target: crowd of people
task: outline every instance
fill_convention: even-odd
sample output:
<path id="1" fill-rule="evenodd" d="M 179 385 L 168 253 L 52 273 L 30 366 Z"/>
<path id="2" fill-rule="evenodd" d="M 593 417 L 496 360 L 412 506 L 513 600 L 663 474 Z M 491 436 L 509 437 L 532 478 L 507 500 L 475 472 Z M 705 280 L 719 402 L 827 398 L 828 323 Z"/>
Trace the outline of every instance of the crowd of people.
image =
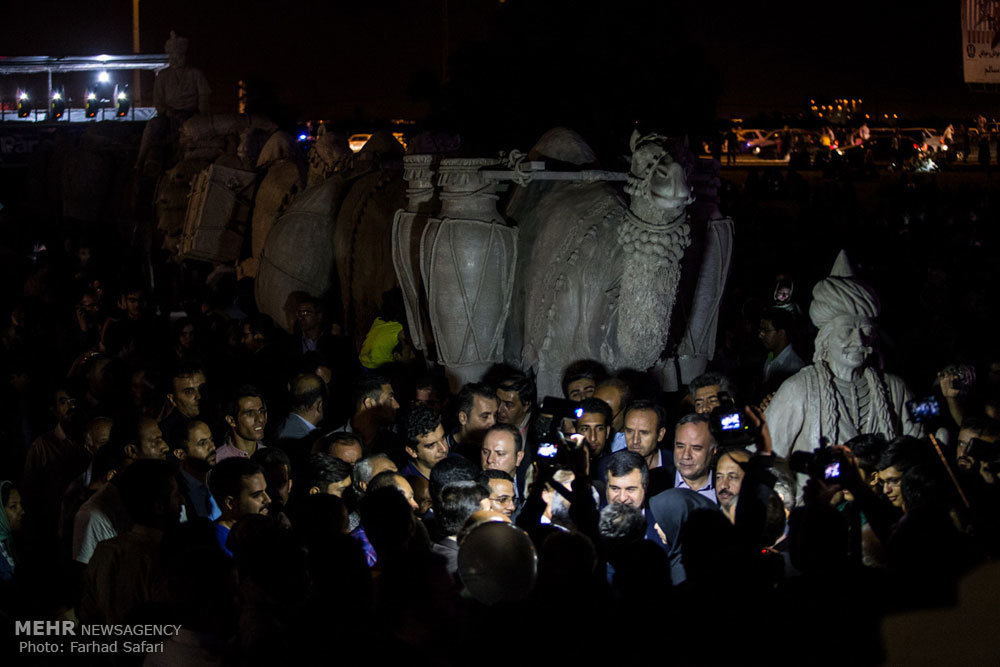
<path id="1" fill-rule="evenodd" d="M 930 264 L 918 295 L 892 289 L 892 265 L 935 245 L 929 216 L 959 207 L 939 196 L 913 202 L 914 188 L 903 186 L 879 232 L 908 250 L 880 265 L 860 258 L 889 301 L 917 304 L 912 318 L 886 310 L 895 338 L 886 359 L 910 361 L 921 355 L 928 337 L 961 365 L 935 366 L 936 357 L 899 364 L 908 383 L 932 387 L 942 409 L 915 437 L 866 433 L 794 462 L 774 455 L 764 408 L 781 383 L 814 360 L 802 290 L 789 275 L 778 275 L 762 297 L 748 298 L 749 281 L 735 280 L 720 318 L 719 350 L 709 370 L 677 393 L 665 393 L 644 372 L 610 371 L 591 359 L 565 368 L 560 397 L 537 396 L 532 373 L 498 364 L 476 382 L 455 388 L 408 347 L 399 301 L 390 294 L 360 351 L 321 297 L 301 295 L 290 334 L 257 311 L 240 287 L 223 277 L 173 303 L 118 266 L 113 244 L 76 237 L 19 256 L 7 265 L 7 320 L 0 334 L 5 396 L 0 423 L 0 607 L 4 620 L 59 619 L 89 624 L 178 623 L 183 629 L 150 655 L 86 656 L 96 664 L 273 664 L 399 659 L 434 664 L 653 658 L 688 664 L 758 663 L 782 654 L 813 662 L 877 664 L 887 659 L 881 621 L 892 614 L 957 604 L 961 578 L 1000 554 L 997 470 L 1000 457 L 1000 375 L 984 332 L 925 327 L 927 314 L 943 320 L 947 274 L 959 271 L 942 258 Z M 957 221 L 947 231 L 964 252 L 982 253 L 993 241 L 973 222 Z M 724 189 L 724 203 L 752 229 L 758 198 L 748 181 L 742 193 Z M 785 251 L 780 240 L 759 236 L 755 262 Z M 801 195 L 831 217 L 848 209 L 823 206 L 824 191 Z M 735 413 L 746 426 L 734 435 L 721 427 Z M 738 258 L 736 276 L 752 272 Z"/>

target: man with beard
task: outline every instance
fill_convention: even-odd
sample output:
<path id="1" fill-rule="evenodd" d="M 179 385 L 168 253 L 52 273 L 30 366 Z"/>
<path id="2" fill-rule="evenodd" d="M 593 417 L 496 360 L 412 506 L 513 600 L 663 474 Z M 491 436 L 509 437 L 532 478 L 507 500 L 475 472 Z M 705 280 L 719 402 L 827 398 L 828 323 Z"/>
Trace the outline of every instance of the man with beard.
<path id="1" fill-rule="evenodd" d="M 129 527 L 130 521 L 115 483 L 109 483 L 83 503 L 74 518 L 72 553 L 74 560 L 84 564 L 88 563 L 98 543 L 120 534 Z M 122 470 L 139 460 L 165 460 L 168 449 L 156 420 L 146 417 L 117 420 L 112 429 L 111 441 L 105 446 L 117 448 Z"/>
<path id="2" fill-rule="evenodd" d="M 965 472 L 973 471 L 977 466 L 975 460 L 968 455 L 974 437 L 991 444 L 1000 440 L 1000 425 L 994 420 L 987 417 L 971 417 L 963 420 L 958 434 L 956 450 L 956 464 L 960 471 Z"/>
<path id="3" fill-rule="evenodd" d="M 784 382 L 768 405 L 765 416 L 773 439 L 774 454 L 785 459 L 794 451 L 812 451 L 816 446 L 840 444 L 862 433 L 879 433 L 889 439 L 902 435 L 919 435 L 920 425 L 912 421 L 904 405 L 912 397 L 900 377 L 880 371 L 873 354 L 875 339 L 874 320 L 880 312 L 879 300 L 871 288 L 855 278 L 846 255 L 842 252 L 838 257 L 829 276 L 815 286 L 808 316 L 819 330 L 816 338 L 813 362 Z"/>
<path id="4" fill-rule="evenodd" d="M 85 446 L 71 439 L 72 425 L 76 407 L 76 401 L 65 387 L 59 386 L 51 392 L 50 412 L 56 422 L 54 428 L 38 437 L 30 446 L 25 462 L 22 489 L 24 506 L 35 524 L 44 527 L 48 532 L 55 533 L 62 495 L 71 482 L 86 469 L 91 457 Z"/>
<path id="5" fill-rule="evenodd" d="M 482 383 L 471 383 L 463 386 L 457 398 L 459 429 L 448 436 L 448 444 L 452 451 L 464 456 L 471 461 L 477 461 L 482 440 L 487 430 L 495 424 L 499 403 L 496 391 L 493 387 Z"/>
<path id="6" fill-rule="evenodd" d="M 743 466 L 749 462 L 751 457 L 745 450 L 730 450 L 720 456 L 716 464 L 715 477 L 716 496 L 721 510 L 731 523 L 735 523 L 737 504 L 745 475 Z"/>
<path id="7" fill-rule="evenodd" d="M 216 463 L 216 449 L 210 428 L 205 422 L 194 420 L 184 424 L 178 424 L 171 436 L 171 447 L 173 455 L 180 462 L 178 480 L 184 502 L 185 516 L 189 519 L 196 517 L 205 518 L 213 521 L 220 516 L 221 511 L 212 496 L 206 481 L 209 472 Z"/>
<path id="8" fill-rule="evenodd" d="M 223 550 L 230 556 L 233 556 L 226 544 L 230 531 L 239 519 L 250 514 L 268 515 L 271 500 L 266 493 L 266 481 L 262 466 L 237 456 L 217 463 L 209 478 L 209 485 L 213 498 L 222 512 L 215 523 L 216 536 Z"/>

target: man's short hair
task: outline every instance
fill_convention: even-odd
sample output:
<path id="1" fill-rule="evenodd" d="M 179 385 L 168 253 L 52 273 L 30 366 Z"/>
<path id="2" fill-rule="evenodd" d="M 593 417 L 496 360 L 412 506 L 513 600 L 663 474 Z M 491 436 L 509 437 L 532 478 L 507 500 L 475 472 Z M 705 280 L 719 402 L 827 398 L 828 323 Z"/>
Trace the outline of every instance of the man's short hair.
<path id="1" fill-rule="evenodd" d="M 893 467 L 902 473 L 908 469 L 923 462 L 926 458 L 925 448 L 920 440 L 911 436 L 899 436 L 889 442 L 878 463 L 877 470 L 881 471 Z"/>
<path id="2" fill-rule="evenodd" d="M 537 389 L 534 379 L 523 373 L 518 372 L 509 374 L 501 380 L 498 386 L 499 390 L 516 392 L 520 402 L 535 405 L 537 401 Z"/>
<path id="3" fill-rule="evenodd" d="M 367 487 L 366 496 L 369 495 L 382 488 L 398 488 L 395 479 L 397 477 L 402 477 L 399 472 L 386 470 L 381 472 L 373 477 L 368 483 Z"/>
<path id="4" fill-rule="evenodd" d="M 443 533 L 448 536 L 457 535 L 465 523 L 474 512 L 480 509 L 480 502 L 489 497 L 489 491 L 476 481 L 461 481 L 449 484 L 442 489 L 440 503 L 435 503 L 435 515 L 438 519 Z"/>
<path id="5" fill-rule="evenodd" d="M 604 541 L 614 545 L 621 545 L 635 542 L 644 538 L 647 526 L 647 522 L 640 508 L 622 503 L 612 503 L 601 509 L 598 526 L 599 534 Z"/>
<path id="6" fill-rule="evenodd" d="M 613 415 L 610 406 L 604 401 L 597 398 L 591 397 L 583 399 L 580 403 L 580 407 L 584 414 L 602 414 L 605 418 L 605 424 L 610 426 L 613 419 Z"/>
<path id="7" fill-rule="evenodd" d="M 180 420 L 171 425 L 167 433 L 163 434 L 171 452 L 179 448 L 187 453 L 190 442 L 190 431 L 198 424 L 205 423 L 196 418 Z"/>
<path id="8" fill-rule="evenodd" d="M 634 470 L 639 470 L 641 474 L 641 482 L 644 489 L 647 488 L 649 472 L 648 466 L 643 456 L 635 452 L 628 450 L 621 450 L 614 453 L 609 457 L 606 469 L 606 481 L 611 477 L 622 477 L 629 474 Z"/>
<path id="9" fill-rule="evenodd" d="M 482 482 L 488 484 L 488 481 L 492 479 L 504 480 L 509 482 L 514 483 L 514 479 L 507 473 L 505 471 L 493 469 L 487 469 L 480 471 L 478 479 Z"/>
<path id="10" fill-rule="evenodd" d="M 251 461 L 260 465 L 266 469 L 279 465 L 284 466 L 291 474 L 291 461 L 289 456 L 284 450 L 279 447 L 267 447 L 265 448 L 259 448 L 250 458 Z"/>
<path id="11" fill-rule="evenodd" d="M 226 497 L 238 498 L 242 489 L 243 478 L 248 478 L 258 474 L 264 474 L 264 469 L 260 464 L 240 457 L 231 457 L 217 463 L 209 472 L 207 481 L 211 494 L 220 508 L 224 508 L 224 502 Z"/>
<path id="12" fill-rule="evenodd" d="M 269 342 L 274 336 L 276 329 L 272 318 L 264 313 L 250 316 L 243 320 L 242 324 L 247 325 L 252 333 L 261 334 Z"/>
<path id="13" fill-rule="evenodd" d="M 676 427 L 679 427 L 686 424 L 705 424 L 706 426 L 710 426 L 711 420 L 708 415 L 700 413 L 689 413 L 682 416 L 677 422 Z"/>
<path id="14" fill-rule="evenodd" d="M 364 451 L 364 444 L 361 438 L 358 434 L 346 431 L 338 431 L 318 438 L 312 442 L 310 449 L 310 453 L 331 453 L 333 448 L 337 445 L 346 443 L 350 445 L 356 445 Z"/>
<path id="15" fill-rule="evenodd" d="M 594 380 L 595 386 L 607 377 L 608 373 L 605 367 L 597 361 L 589 359 L 583 359 L 571 363 L 565 370 L 562 377 L 561 386 L 564 397 L 568 397 L 568 388 L 571 383 L 583 379 L 587 379 Z"/>
<path id="16" fill-rule="evenodd" d="M 630 384 L 624 380 L 618 377 L 609 377 L 598 383 L 596 390 L 606 387 L 615 388 L 621 395 L 621 405 L 624 406 L 630 402 L 632 395 L 632 389 Z"/>
<path id="17" fill-rule="evenodd" d="M 638 399 L 628 404 L 623 415 L 627 418 L 628 414 L 633 411 L 644 410 L 655 411 L 657 422 L 657 432 L 661 428 L 665 428 L 667 419 L 666 412 L 664 408 L 659 403 L 646 399 Z"/>
<path id="18" fill-rule="evenodd" d="M 374 455 L 361 459 L 354 465 L 352 478 L 355 484 L 362 484 L 369 485 L 373 478 L 372 474 L 375 461 L 380 460 L 392 461 L 386 454 L 374 454 Z M 382 471 L 385 472 L 393 472 L 391 471 Z"/>
<path id="19" fill-rule="evenodd" d="M 474 397 L 478 396 L 492 400 L 498 400 L 495 389 L 490 385 L 483 383 L 468 383 L 461 388 L 456 400 L 457 412 L 467 414 L 471 414 L 474 404 Z"/>
<path id="20" fill-rule="evenodd" d="M 476 481 L 480 469 L 475 464 L 460 456 L 452 456 L 444 459 L 432 467 L 429 479 L 429 490 L 435 507 L 440 499 L 440 492 L 446 485 L 462 481 Z"/>
<path id="21" fill-rule="evenodd" d="M 880 434 L 861 434 L 849 440 L 845 444 L 857 458 L 859 465 L 867 470 L 874 470 L 878 464 L 881 457 L 885 451 L 887 446 L 887 440 Z"/>
<path id="22" fill-rule="evenodd" d="M 983 416 L 974 416 L 963 419 L 960 430 L 970 430 L 981 436 L 986 436 L 987 438 L 1000 439 L 1000 422 L 989 417 Z"/>
<path id="23" fill-rule="evenodd" d="M 355 384 L 352 391 L 352 402 L 356 413 L 361 409 L 365 400 L 371 398 L 377 402 L 381 396 L 383 385 L 391 384 L 389 380 L 383 376 L 377 375 L 367 375 L 360 378 Z"/>
<path id="24" fill-rule="evenodd" d="M 197 361 L 189 358 L 185 358 L 172 365 L 168 376 L 169 384 L 169 393 L 173 393 L 173 381 L 179 379 L 183 379 L 192 377 L 199 373 L 204 373 L 203 365 Z"/>
<path id="25" fill-rule="evenodd" d="M 313 487 L 317 487 L 324 493 L 330 484 L 340 482 L 351 476 L 352 470 L 351 465 L 326 453 L 317 453 L 310 456 L 305 467 L 305 479 L 303 484 L 299 487 L 306 492 Z"/>
<path id="26" fill-rule="evenodd" d="M 521 452 L 523 448 L 523 438 L 519 429 L 515 426 L 508 424 L 496 423 L 486 431 L 484 438 L 489 436 L 490 433 L 495 432 L 505 432 L 512 436 L 515 447 L 515 452 Z"/>
<path id="27" fill-rule="evenodd" d="M 416 449 L 418 442 L 418 438 L 422 437 L 434 432 L 441 424 L 441 416 L 423 404 L 418 404 L 413 406 L 407 415 L 406 420 L 406 428 L 407 446 Z"/>
<path id="28" fill-rule="evenodd" d="M 304 373 L 296 376 L 292 382 L 291 399 L 291 410 L 296 411 L 309 409 L 318 400 L 325 398 L 326 390 L 325 384 L 321 378 L 311 373 Z"/>
<path id="29" fill-rule="evenodd" d="M 247 384 L 238 386 L 225 406 L 225 416 L 232 417 L 235 421 L 239 415 L 239 401 L 245 398 L 260 398 L 262 405 L 266 411 L 266 403 L 262 394 L 255 386 Z"/>
<path id="30" fill-rule="evenodd" d="M 706 387 L 716 385 L 720 387 L 719 391 L 732 394 L 730 381 L 724 375 L 713 372 L 709 372 L 698 376 L 689 383 L 688 388 L 690 395 L 693 396 L 697 390 Z"/>
<path id="31" fill-rule="evenodd" d="M 759 319 L 771 322 L 773 328 L 777 331 L 785 331 L 787 335 L 790 332 L 794 323 L 793 315 L 788 311 L 784 309 L 775 307 L 771 307 L 764 310 Z"/>

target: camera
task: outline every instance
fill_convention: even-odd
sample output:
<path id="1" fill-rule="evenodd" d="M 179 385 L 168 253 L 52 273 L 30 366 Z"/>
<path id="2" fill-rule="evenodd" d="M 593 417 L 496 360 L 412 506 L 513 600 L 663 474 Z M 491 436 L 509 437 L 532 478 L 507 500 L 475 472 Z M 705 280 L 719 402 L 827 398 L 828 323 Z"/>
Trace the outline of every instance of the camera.
<path id="1" fill-rule="evenodd" d="M 798 451 L 793 452 L 789 458 L 788 464 L 790 469 L 795 472 L 804 474 L 828 484 L 841 484 L 846 470 L 846 462 L 841 453 L 831 448 L 820 447 L 812 452 Z"/>
<path id="2" fill-rule="evenodd" d="M 719 392 L 719 404 L 709 415 L 710 422 L 709 427 L 720 448 L 731 448 L 735 447 L 746 448 L 755 443 L 756 430 L 746 418 L 742 411 L 737 408 L 733 399 L 727 392 Z"/>
<path id="3" fill-rule="evenodd" d="M 917 423 L 924 423 L 940 416 L 940 404 L 935 396 L 930 396 L 922 399 L 911 400 L 906 402 L 906 407 L 913 421 Z"/>
<path id="4" fill-rule="evenodd" d="M 962 395 L 967 395 L 975 384 L 976 378 L 975 366 L 966 365 L 951 365 L 941 371 L 941 376 L 951 376 L 952 380 L 952 387 Z"/>
<path id="5" fill-rule="evenodd" d="M 567 463 L 571 452 L 581 446 L 567 437 L 562 428 L 564 420 L 576 420 L 582 416 L 583 411 L 579 403 L 565 399 L 548 396 L 543 399 L 540 410 L 535 422 L 535 431 L 538 442 L 533 458 L 535 462 L 551 465 Z"/>

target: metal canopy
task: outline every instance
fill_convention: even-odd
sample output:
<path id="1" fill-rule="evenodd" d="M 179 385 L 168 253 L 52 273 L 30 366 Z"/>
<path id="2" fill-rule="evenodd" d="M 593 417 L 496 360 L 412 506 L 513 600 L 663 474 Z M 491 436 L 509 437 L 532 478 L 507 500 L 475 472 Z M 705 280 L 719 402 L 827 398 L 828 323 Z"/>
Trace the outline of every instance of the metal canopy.
<path id="1" fill-rule="evenodd" d="M 30 56 L 14 57 L 0 56 L 0 75 L 43 73 L 57 73 L 106 70 L 146 70 L 159 71 L 169 66 L 169 57 L 165 54 L 141 54 L 133 55 L 63 56 L 59 57 L 45 56 Z"/>

